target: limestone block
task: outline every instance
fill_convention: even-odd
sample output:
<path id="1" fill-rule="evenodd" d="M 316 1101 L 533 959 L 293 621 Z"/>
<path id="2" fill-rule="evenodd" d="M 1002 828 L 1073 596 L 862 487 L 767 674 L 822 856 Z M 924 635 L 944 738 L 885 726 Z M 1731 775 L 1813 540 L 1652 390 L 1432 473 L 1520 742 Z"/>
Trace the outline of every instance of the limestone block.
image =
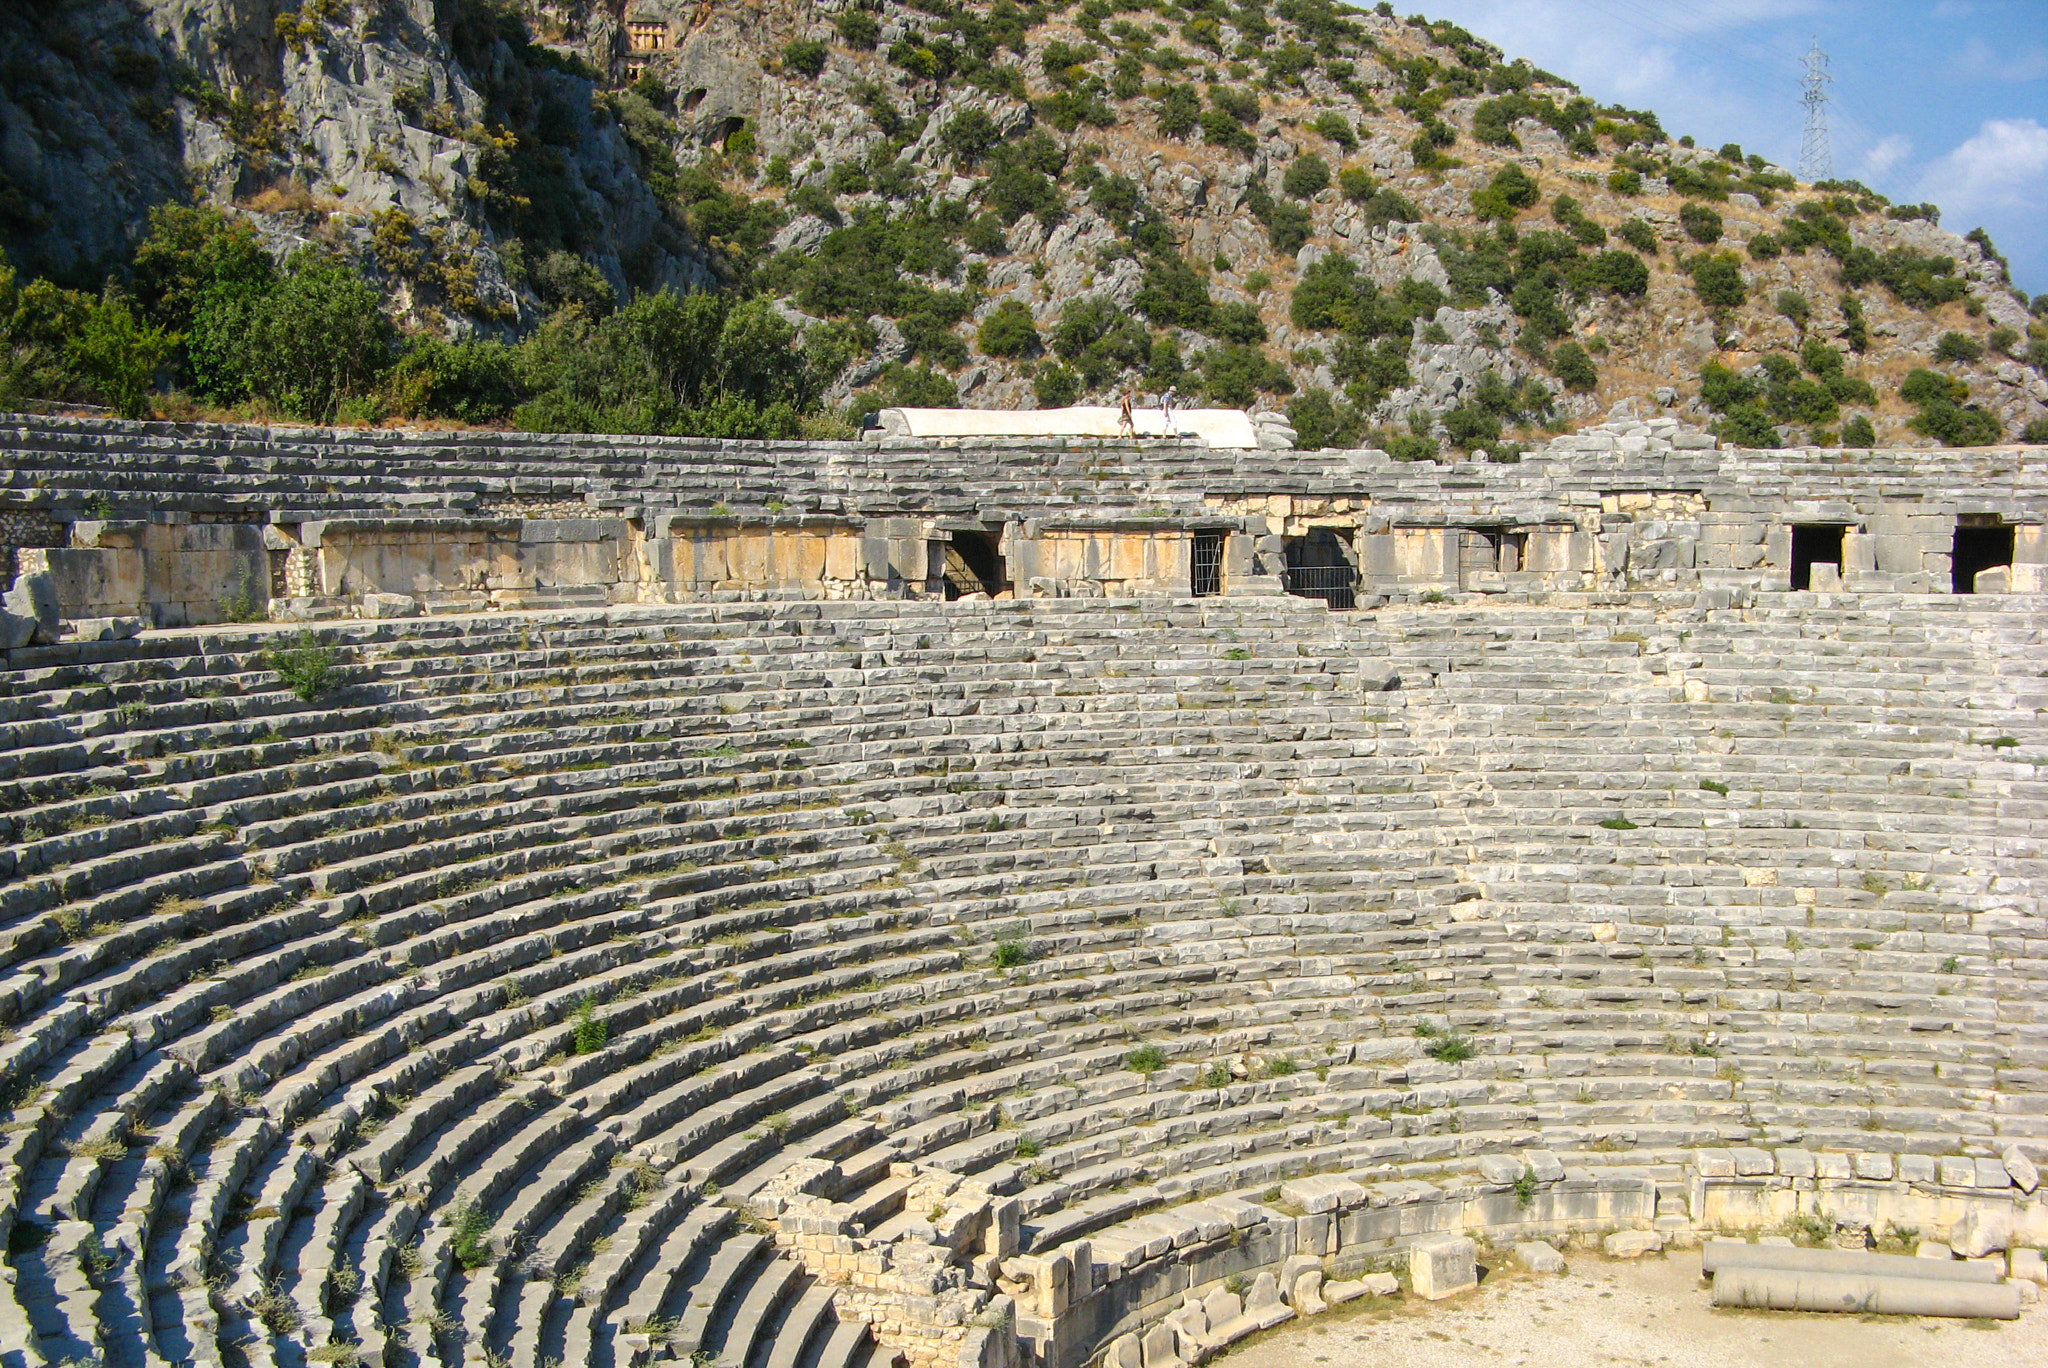
<path id="1" fill-rule="evenodd" d="M 2031 1248 L 2014 1248 L 2009 1253 L 2009 1276 L 2016 1280 L 2048 1287 L 2048 1264 L 2040 1250 Z"/>
<path id="2" fill-rule="evenodd" d="M 368 593 L 362 597 L 362 615 L 369 619 L 394 619 L 418 616 L 422 610 L 419 601 L 411 596 L 391 593 Z"/>
<path id="3" fill-rule="evenodd" d="M 1565 1176 L 1564 1166 L 1554 1153 L 1544 1150 L 1524 1150 L 1522 1157 L 1528 1168 L 1533 1171 L 1539 1184 L 1561 1182 Z"/>
<path id="4" fill-rule="evenodd" d="M 1774 1157 L 1778 1173 L 1791 1178 L 1811 1178 L 1815 1176 L 1816 1166 L 1813 1153 L 1802 1149 L 1785 1148 L 1777 1150 Z"/>
<path id="5" fill-rule="evenodd" d="M 1944 1186 L 1971 1187 L 1975 1185 L 1976 1171 L 1974 1162 L 1967 1158 L 1949 1156 L 1939 1160 L 1939 1180 Z"/>
<path id="6" fill-rule="evenodd" d="M 1981 1189 L 2003 1190 L 2012 1188 L 2014 1181 L 2002 1160 L 1979 1158 L 1974 1161 L 1975 1174 L 1974 1185 Z"/>
<path id="7" fill-rule="evenodd" d="M 0 610 L 0 649 L 12 650 L 28 646 L 37 636 L 39 626 L 35 618 Z"/>
<path id="8" fill-rule="evenodd" d="M 1603 1248 L 1610 1257 L 1630 1259 L 1661 1251 L 1665 1246 L 1666 1238 L 1663 1232 L 1654 1231 L 1621 1231 L 1608 1235 L 1603 1242 Z"/>
<path id="9" fill-rule="evenodd" d="M 1948 1261 L 1953 1258 L 1953 1252 L 1947 1244 L 1935 1241 L 1924 1240 L 1917 1243 L 1915 1251 L 1916 1257 Z"/>
<path id="10" fill-rule="evenodd" d="M 1752 1147 L 1741 1147 L 1731 1151 L 1734 1158 L 1736 1174 L 1740 1176 L 1759 1176 L 1772 1174 L 1776 1165 L 1770 1151 Z"/>
<path id="11" fill-rule="evenodd" d="M 1938 1167 L 1934 1156 L 1915 1154 L 1903 1154 L 1898 1157 L 1897 1176 L 1900 1181 L 1911 1183 L 1930 1183 L 1937 1180 Z"/>
<path id="12" fill-rule="evenodd" d="M 1212 1327 L 1220 1326 L 1235 1319 L 1244 1313 L 1241 1297 L 1225 1288 L 1220 1288 L 1208 1295 L 1204 1302 L 1205 1315 Z"/>
<path id="13" fill-rule="evenodd" d="M 1290 1285 L 1288 1300 L 1297 1313 L 1307 1316 L 1318 1315 L 1329 1308 L 1320 1294 L 1323 1284 L 1323 1272 L 1319 1268 L 1305 1271 L 1296 1276 Z"/>
<path id="14" fill-rule="evenodd" d="M 1972 1207 L 1952 1228 L 1949 1243 L 1952 1250 L 1962 1258 L 1978 1258 L 2007 1249 L 2011 1241 L 2012 1216 L 2009 1209 L 1978 1205 Z"/>
<path id="15" fill-rule="evenodd" d="M 1150 1327 L 1143 1335 L 1140 1344 L 1142 1359 L 1142 1368 L 1179 1368 L 1180 1362 L 1173 1330 L 1162 1321 Z"/>
<path id="16" fill-rule="evenodd" d="M 1704 1178 L 1726 1178 L 1735 1176 L 1737 1171 L 1734 1153 L 1727 1150 L 1703 1149 L 1693 1154 L 1694 1162 L 1699 1175 Z"/>
<path id="17" fill-rule="evenodd" d="M 1891 1181 L 1894 1176 L 1894 1162 L 1892 1154 L 1880 1152 L 1865 1152 L 1854 1155 L 1853 1167 L 1856 1178 L 1875 1181 Z"/>
<path id="18" fill-rule="evenodd" d="M 1383 1296 L 1395 1295 L 1399 1290 L 1398 1278 L 1392 1272 L 1378 1272 L 1369 1274 L 1361 1280 L 1367 1291 L 1374 1295 Z"/>
<path id="19" fill-rule="evenodd" d="M 1477 1286 L 1476 1245 L 1472 1239 L 1463 1237 L 1439 1238 L 1415 1244 L 1410 1250 L 1410 1285 L 1417 1295 L 1430 1300 L 1444 1299 Z"/>
<path id="20" fill-rule="evenodd" d="M 1324 1282 L 1320 1294 L 1327 1305 L 1337 1305 L 1346 1303 L 1368 1295 L 1370 1290 L 1363 1281 L 1350 1281 L 1339 1280 Z"/>
<path id="21" fill-rule="evenodd" d="M 1295 1313 L 1282 1299 L 1278 1279 L 1270 1269 L 1258 1275 L 1246 1299 L 1244 1318 L 1261 1329 L 1270 1328 L 1293 1318 Z"/>
<path id="22" fill-rule="evenodd" d="M 55 643 L 61 628 L 61 608 L 54 578 L 46 570 L 19 574 L 14 583 L 0 600 L 0 605 L 9 615 L 32 620 L 38 635 L 46 642 Z"/>
<path id="23" fill-rule="evenodd" d="M 1552 1244 L 1536 1241 L 1516 1243 L 1515 1248 L 1516 1257 L 1529 1271 L 1539 1273 L 1562 1273 L 1566 1271 L 1566 1263 L 1562 1254 Z"/>
<path id="24" fill-rule="evenodd" d="M 2040 1177 L 2038 1168 L 2017 1146 L 2007 1147 L 2002 1157 L 2002 1163 L 2014 1186 L 2027 1193 L 2033 1193 L 2039 1184 Z"/>
<path id="25" fill-rule="evenodd" d="M 1834 1152 L 1824 1152 L 1815 1155 L 1817 1177 L 1824 1180 L 1846 1180 L 1851 1177 L 1850 1156 Z"/>

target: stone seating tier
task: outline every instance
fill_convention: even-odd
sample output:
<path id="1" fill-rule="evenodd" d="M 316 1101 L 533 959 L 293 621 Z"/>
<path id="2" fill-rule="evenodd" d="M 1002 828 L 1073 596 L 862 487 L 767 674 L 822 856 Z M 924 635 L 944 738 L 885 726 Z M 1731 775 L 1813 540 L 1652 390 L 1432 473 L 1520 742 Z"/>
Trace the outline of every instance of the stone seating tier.
<path id="1" fill-rule="evenodd" d="M 638 1362 L 651 1353 L 794 1365 L 885 1362 L 841 1297 L 772 1242 L 756 1195 L 805 1163 L 883 1239 L 915 1232 L 902 1164 L 963 1174 L 1018 1203 L 1020 1254 L 1150 1246 L 1118 1231 L 1194 1202 L 1246 1201 L 1320 1173 L 1432 1174 L 1538 1148 L 1574 1165 L 1677 1172 L 1731 1146 L 1977 1161 L 2048 1141 L 2040 967 L 2044 619 L 2016 602 L 1894 599 L 1821 609 L 1765 595 L 1749 610 L 1704 612 L 1651 597 L 1337 615 L 1289 602 L 718 605 L 322 627 L 340 682 L 314 706 L 293 699 L 261 661 L 277 632 L 237 627 L 23 651 L 8 674 L 0 805 L 14 839 L 0 876 L 1 1225 L 15 1231 L 6 1324 L 30 1327 L 15 1361 L 221 1362 L 223 1343 L 280 1364 L 337 1343 L 417 1361 Z"/>

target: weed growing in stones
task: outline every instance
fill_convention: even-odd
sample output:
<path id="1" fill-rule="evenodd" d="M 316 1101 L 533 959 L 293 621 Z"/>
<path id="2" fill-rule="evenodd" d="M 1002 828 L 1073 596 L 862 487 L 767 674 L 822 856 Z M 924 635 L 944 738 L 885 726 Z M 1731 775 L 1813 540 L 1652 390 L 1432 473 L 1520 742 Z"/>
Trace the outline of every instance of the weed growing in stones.
<path id="1" fill-rule="evenodd" d="M 1202 1086 L 1208 1088 L 1221 1088 L 1229 1085 L 1233 1080 L 1232 1072 L 1226 1064 L 1219 1062 L 1211 1064 L 1204 1072 L 1201 1081 Z"/>
<path id="2" fill-rule="evenodd" d="M 1027 943 L 1019 940 L 1006 940 L 998 943 L 994 949 L 993 960 L 995 968 L 1007 970 L 1020 967 L 1028 963 L 1032 957 L 1031 948 Z"/>
<path id="3" fill-rule="evenodd" d="M 1948 956 L 1942 963 L 1940 967 L 1940 973 L 1952 975 L 1959 973 L 1961 968 L 1961 961 L 1959 956 Z"/>
<path id="4" fill-rule="evenodd" d="M 1538 1180 L 1533 1168 L 1526 1168 L 1515 1182 L 1514 1189 L 1519 1206 L 1526 1208 L 1532 1205 L 1537 1188 Z"/>
<path id="5" fill-rule="evenodd" d="M 1603 828 L 1621 831 L 1638 829 L 1638 825 L 1629 820 L 1624 816 L 1616 816 L 1602 821 L 1598 824 Z"/>
<path id="6" fill-rule="evenodd" d="M 1164 1052 L 1158 1045 L 1146 1043 L 1130 1051 L 1126 1058 L 1127 1067 L 1133 1071 L 1145 1075 L 1153 1074 L 1164 1068 L 1168 1061 Z"/>
<path id="7" fill-rule="evenodd" d="M 593 997 L 586 995 L 578 1003 L 574 1033 L 574 1052 L 579 1055 L 592 1054 L 602 1050 L 609 1041 L 610 1031 L 609 1024 L 598 1019 L 596 1014 L 597 1002 Z"/>
<path id="8" fill-rule="evenodd" d="M 473 1203 L 463 1207 L 454 1214 L 453 1252 L 464 1269 L 473 1270 L 483 1267 L 492 1260 L 492 1252 L 489 1240 L 490 1223 L 487 1215 Z"/>
<path id="9" fill-rule="evenodd" d="M 302 702 L 311 704 L 332 688 L 335 682 L 336 662 L 332 650 L 318 642 L 311 632 L 302 632 L 293 647 L 287 650 L 269 650 L 264 653 L 263 661 Z"/>
<path id="10" fill-rule="evenodd" d="M 1720 796 L 1727 796 L 1730 790 L 1728 784 L 1718 781 L 1709 779 L 1699 781 L 1699 790 L 1715 793 Z"/>

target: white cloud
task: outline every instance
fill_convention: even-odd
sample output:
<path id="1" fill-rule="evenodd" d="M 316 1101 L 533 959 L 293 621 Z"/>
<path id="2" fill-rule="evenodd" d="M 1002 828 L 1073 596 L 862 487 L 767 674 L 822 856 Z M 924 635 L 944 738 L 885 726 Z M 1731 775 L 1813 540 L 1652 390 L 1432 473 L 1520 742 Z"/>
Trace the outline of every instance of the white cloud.
<path id="1" fill-rule="evenodd" d="M 2048 128 L 2032 118 L 1986 120 L 1975 135 L 1927 167 L 1920 183 L 1920 195 L 1939 203 L 1953 218 L 1999 210 L 2035 210 L 2048 201 Z"/>
<path id="2" fill-rule="evenodd" d="M 1862 178 L 1871 182 L 1882 181 L 1911 158 L 1913 145 L 1910 139 L 1893 133 L 1884 137 L 1865 152 L 1862 161 Z"/>

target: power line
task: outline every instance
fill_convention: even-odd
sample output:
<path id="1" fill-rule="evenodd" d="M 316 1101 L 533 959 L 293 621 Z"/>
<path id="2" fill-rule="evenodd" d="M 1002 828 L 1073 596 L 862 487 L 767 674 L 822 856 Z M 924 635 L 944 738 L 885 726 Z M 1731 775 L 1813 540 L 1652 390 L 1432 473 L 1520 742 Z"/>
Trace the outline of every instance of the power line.
<path id="1" fill-rule="evenodd" d="M 1817 35 L 1805 59 L 1806 73 L 1803 83 L 1802 101 L 1807 111 L 1800 158 L 1800 176 L 1809 183 L 1833 179 L 1833 166 L 1827 114 L 1828 100 L 1827 87 L 1833 79 L 1829 72 L 1829 59 L 1819 46 Z"/>

